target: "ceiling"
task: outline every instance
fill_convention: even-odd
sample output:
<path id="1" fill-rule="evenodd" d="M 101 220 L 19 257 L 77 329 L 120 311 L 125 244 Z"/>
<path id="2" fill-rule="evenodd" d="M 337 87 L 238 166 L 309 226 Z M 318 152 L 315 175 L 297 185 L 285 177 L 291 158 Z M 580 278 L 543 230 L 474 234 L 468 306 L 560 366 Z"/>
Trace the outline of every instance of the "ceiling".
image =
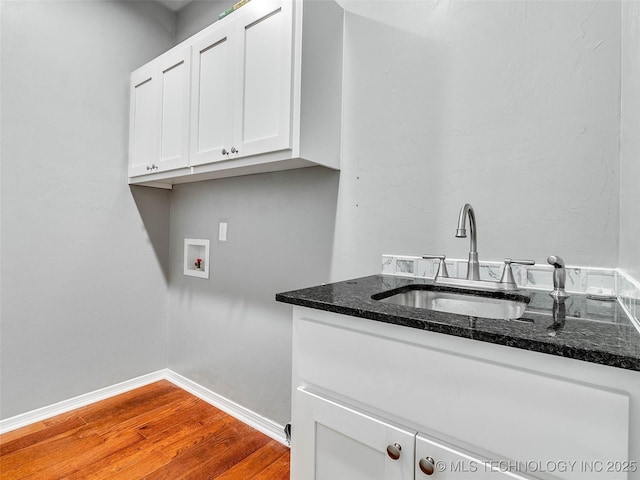
<path id="1" fill-rule="evenodd" d="M 190 3 L 191 3 L 192 0 L 157 0 L 159 4 L 160 3 L 168 8 L 173 11 L 177 11 L 179 10 L 186 5 Z"/>

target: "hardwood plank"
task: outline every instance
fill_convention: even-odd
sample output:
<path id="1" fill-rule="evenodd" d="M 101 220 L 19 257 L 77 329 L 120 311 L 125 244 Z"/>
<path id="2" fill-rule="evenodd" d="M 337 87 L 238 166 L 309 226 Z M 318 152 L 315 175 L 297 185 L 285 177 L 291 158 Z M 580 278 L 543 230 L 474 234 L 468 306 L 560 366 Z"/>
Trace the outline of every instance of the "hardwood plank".
<path id="1" fill-rule="evenodd" d="M 266 444 L 229 469 L 214 477 L 217 480 L 225 480 L 254 479 L 273 463 L 278 461 L 282 461 L 283 456 L 287 457 L 286 470 L 288 476 L 288 463 L 289 449 L 273 439 Z"/>
<path id="2" fill-rule="evenodd" d="M 194 403 L 187 408 L 181 408 L 169 416 L 160 418 L 155 418 L 138 427 L 137 431 L 148 439 L 154 441 L 161 437 L 173 434 L 170 432 L 183 423 L 192 420 L 196 422 L 206 421 L 208 419 L 217 419 L 225 414 L 221 411 L 201 400 L 194 397 Z"/>
<path id="3" fill-rule="evenodd" d="M 99 461 L 111 452 L 116 452 L 131 445 L 135 444 L 143 440 L 143 437 L 135 432 L 117 432 L 114 434 L 99 436 L 95 436 L 89 437 L 96 442 L 90 448 L 86 448 L 86 440 L 81 442 L 72 449 L 65 449 L 48 455 L 42 463 L 44 467 L 29 475 L 23 477 L 24 480 L 48 480 L 54 478 L 60 479 L 92 464 Z"/>
<path id="4" fill-rule="evenodd" d="M 147 436 L 154 428 L 158 430 L 155 435 L 160 435 L 176 423 L 181 422 L 196 415 L 205 416 L 200 411 L 206 407 L 206 415 L 219 415 L 223 413 L 199 399 L 185 392 L 181 392 L 180 398 L 165 405 L 126 421 L 117 427 L 120 431 L 124 428 L 138 432 L 145 440 L 122 450 L 114 453 L 68 477 L 69 479 L 100 478 L 108 478 L 118 472 L 134 465 L 144 460 L 146 456 L 150 456 L 154 459 L 152 463 L 157 463 L 157 457 L 160 457 L 162 462 L 171 460 L 171 456 L 163 452 L 159 455 L 160 448 Z M 154 470 L 152 469 L 145 472 L 145 474 Z"/>
<path id="5" fill-rule="evenodd" d="M 115 480 L 123 480 L 146 479 L 149 474 L 158 470 L 172 461 L 172 457 L 158 448 L 155 448 L 145 453 L 139 461 L 121 470 L 107 476 L 99 477 L 95 477 L 96 479 Z"/>
<path id="6" fill-rule="evenodd" d="M 177 456 L 167 465 L 147 476 L 147 480 L 160 480 L 164 479 L 181 480 L 185 479 L 194 480 L 215 478 L 215 476 L 228 469 L 269 441 L 263 434 L 247 427 L 239 428 L 229 423 L 226 428 L 215 436 L 211 436 L 204 442 L 193 448 L 188 449 Z"/>
<path id="7" fill-rule="evenodd" d="M 76 430 L 86 425 L 86 423 L 80 416 L 74 416 L 66 418 L 66 421 L 54 424 L 49 427 L 42 425 L 42 428 L 22 436 L 18 436 L 12 440 L 4 443 L 0 445 L 0 455 L 7 455 L 32 445 L 43 442 L 68 433 L 73 430 Z"/>
<path id="8" fill-rule="evenodd" d="M 176 480 L 208 480 L 217 476 L 243 461 L 254 452 L 269 442 L 269 438 L 260 432 L 251 429 L 250 433 L 243 437 L 241 441 L 235 441 L 226 445 L 226 449 L 217 449 L 208 451 L 209 461 L 206 461 L 195 470 L 185 474 Z"/>
<path id="9" fill-rule="evenodd" d="M 210 425 L 206 425 L 202 428 L 193 430 L 189 435 L 171 443 L 163 442 L 162 450 L 172 456 L 172 462 L 146 477 L 150 480 L 168 478 L 176 480 L 184 474 L 196 469 L 201 466 L 212 457 L 223 458 L 227 446 L 234 443 L 239 443 L 246 436 L 255 431 L 248 426 L 238 422 L 228 416 L 224 416 Z"/>
<path id="10" fill-rule="evenodd" d="M 87 431 L 100 435 L 113 430 L 116 428 L 120 430 L 136 430 L 145 424 L 156 418 L 160 419 L 168 417 L 173 413 L 196 403 L 198 399 L 183 391 L 178 390 L 161 396 L 155 399 L 149 400 L 146 403 L 127 408 L 117 413 L 105 418 L 95 420 L 87 425 Z"/>
<path id="11" fill-rule="evenodd" d="M 78 414 L 84 418 L 89 423 L 100 421 L 115 415 L 121 414 L 131 409 L 139 408 L 151 401 L 156 401 L 164 395 L 174 392 L 180 392 L 180 389 L 166 380 L 162 380 L 139 388 L 128 392 L 123 393 L 77 410 Z"/>
<path id="12" fill-rule="evenodd" d="M 218 425 L 223 424 L 227 414 L 205 403 L 208 417 L 204 415 L 204 410 L 199 414 L 196 408 L 196 414 L 182 423 L 161 431 L 148 438 L 154 448 L 137 463 L 107 478 L 117 480 L 127 480 L 143 478 L 167 464 L 171 462 L 180 451 L 185 452 L 194 442 L 194 435 L 203 434 L 203 429 L 219 421 Z M 212 431 L 218 431 L 216 426 Z M 169 447 L 173 445 L 173 449 Z"/>
<path id="13" fill-rule="evenodd" d="M 204 424 L 200 421 L 193 419 L 183 423 L 178 430 L 171 435 L 160 439 L 157 443 L 164 451 L 173 457 L 177 457 L 182 453 L 200 446 L 201 444 L 206 443 L 211 439 L 216 437 L 218 441 L 224 438 L 228 428 L 234 422 L 229 416 L 221 416 L 209 423 Z"/>
<path id="14" fill-rule="evenodd" d="M 22 427 L 0 435 L 0 446 L 10 442 L 18 438 L 44 430 L 48 428 L 67 421 L 71 418 L 79 416 L 75 410 L 71 412 L 68 412 Z"/>
<path id="15" fill-rule="evenodd" d="M 287 447 L 287 451 L 280 456 L 277 460 L 266 467 L 262 472 L 251 478 L 251 480 L 290 480 L 290 453 Z M 240 480 L 239 476 L 236 480 Z"/>
<path id="16" fill-rule="evenodd" d="M 5 455 L 3 451 L 0 461 L 0 472 L 7 470 L 14 471 L 19 466 L 30 461 L 29 473 L 34 473 L 40 468 L 44 468 L 41 462 L 47 462 L 56 451 L 69 451 L 73 452 L 77 443 L 88 437 L 99 437 L 108 433 L 113 434 L 144 424 L 149 421 L 159 410 L 175 408 L 174 401 L 180 400 L 187 403 L 193 402 L 197 399 L 168 382 L 153 384 L 139 389 L 140 396 L 130 392 L 111 398 L 87 407 L 82 407 L 76 411 L 86 418 L 77 417 L 82 423 L 79 428 L 67 430 L 61 435 L 46 439 L 35 445 L 35 449 L 27 449 L 21 454 Z M 46 435 L 47 428 L 32 435 Z M 23 442 L 33 445 L 28 435 Z M 44 456 L 38 456 L 37 452 L 48 450 Z M 51 428 L 57 431 L 59 425 L 67 424 L 59 424 Z M 92 448 L 98 447 L 92 443 Z M 87 424 L 86 419 L 92 420 Z M 18 442 L 14 440 L 10 445 Z M 26 474 L 22 468 L 22 475 Z"/>
<path id="17" fill-rule="evenodd" d="M 143 477 L 171 460 L 171 457 L 163 452 L 149 441 L 145 439 L 140 442 L 131 445 L 105 457 L 100 461 L 84 467 L 65 477 L 66 480 L 107 479 L 118 478 L 118 475 L 129 468 L 128 472 L 122 478 L 134 479 Z M 148 467 L 141 469 L 144 464 L 148 464 Z M 138 474 L 131 474 L 136 471 Z"/>
<path id="18" fill-rule="evenodd" d="M 26 427 L 0 436 L 0 480 L 94 480 L 134 480 L 138 479 L 205 480 L 288 479 L 289 449 L 196 397 L 166 381 L 160 381 Z"/>
<path id="19" fill-rule="evenodd" d="M 0 457 L 0 480 L 6 480 L 21 479 L 52 466 L 57 459 L 64 459 L 68 451 L 74 451 L 79 448 L 91 449 L 97 447 L 102 441 L 99 437 L 95 436 L 87 438 L 81 438 L 76 435 L 71 434 L 25 448 L 11 454 Z"/>

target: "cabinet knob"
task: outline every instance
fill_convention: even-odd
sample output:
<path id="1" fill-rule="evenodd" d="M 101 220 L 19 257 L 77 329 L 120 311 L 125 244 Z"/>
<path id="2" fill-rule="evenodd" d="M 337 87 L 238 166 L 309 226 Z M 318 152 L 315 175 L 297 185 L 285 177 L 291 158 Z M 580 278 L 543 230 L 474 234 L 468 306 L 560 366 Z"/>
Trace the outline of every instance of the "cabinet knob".
<path id="1" fill-rule="evenodd" d="M 435 462 L 433 458 L 431 457 L 426 457 L 419 460 L 419 467 L 422 472 L 426 475 L 432 475 L 435 471 Z"/>
<path id="2" fill-rule="evenodd" d="M 231 153 L 239 153 L 239 149 L 238 151 L 234 146 L 231 149 Z"/>
<path id="3" fill-rule="evenodd" d="M 224 148 L 223 148 L 221 153 L 224 155 L 228 155 L 230 153 Z"/>
<path id="4" fill-rule="evenodd" d="M 401 449 L 402 449 L 400 444 L 396 443 L 388 445 L 386 451 L 390 458 L 394 460 L 398 460 L 400 457 Z"/>

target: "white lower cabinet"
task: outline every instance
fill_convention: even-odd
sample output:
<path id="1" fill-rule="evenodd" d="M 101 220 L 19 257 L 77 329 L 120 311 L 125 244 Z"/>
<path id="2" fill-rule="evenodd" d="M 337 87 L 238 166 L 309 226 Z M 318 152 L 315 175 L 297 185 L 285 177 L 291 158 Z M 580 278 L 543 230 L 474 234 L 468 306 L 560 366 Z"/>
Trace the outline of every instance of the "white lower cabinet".
<path id="1" fill-rule="evenodd" d="M 295 306 L 293 320 L 292 434 L 291 480 L 426 479 L 483 480 L 522 479 L 605 480 L 640 480 L 640 372 L 606 366 L 363 319 Z"/>
<path id="2" fill-rule="evenodd" d="M 297 392 L 297 403 L 300 409 L 291 443 L 297 454 L 296 472 L 292 475 L 292 479 L 323 480 L 407 480 L 415 478 L 413 464 L 414 456 L 415 433 L 307 391 L 300 388 Z"/>
<path id="3" fill-rule="evenodd" d="M 513 472 L 516 463 L 508 460 L 495 461 L 483 457 L 476 453 L 470 452 L 424 434 L 418 433 L 416 437 L 415 446 L 416 457 L 415 464 L 415 479 L 423 479 L 432 478 L 440 480 L 466 479 L 473 480 L 484 480 L 531 479 L 536 477 L 527 476 Z"/>
<path id="4" fill-rule="evenodd" d="M 469 452 L 464 451 L 426 435 L 397 425 L 309 391 L 301 387 L 297 391 L 298 418 L 292 446 L 295 450 L 296 462 L 292 478 L 315 480 L 408 480 L 434 478 L 443 480 L 454 479 L 493 480 L 534 478 L 507 473 L 500 465 Z"/>

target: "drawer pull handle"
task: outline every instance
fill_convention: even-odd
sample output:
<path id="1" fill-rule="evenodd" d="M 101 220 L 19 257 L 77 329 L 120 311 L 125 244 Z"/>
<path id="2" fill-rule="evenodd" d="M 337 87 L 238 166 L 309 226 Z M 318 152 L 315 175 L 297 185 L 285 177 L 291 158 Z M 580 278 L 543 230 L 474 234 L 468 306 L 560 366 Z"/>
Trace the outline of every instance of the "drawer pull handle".
<path id="1" fill-rule="evenodd" d="M 419 467 L 422 472 L 426 475 L 431 475 L 434 473 L 435 469 L 435 462 L 433 458 L 429 457 L 424 457 L 426 458 L 422 458 L 419 462 Z"/>
<path id="2" fill-rule="evenodd" d="M 394 460 L 398 460 L 400 458 L 401 446 L 400 444 L 396 443 L 388 445 L 386 451 L 390 458 Z"/>

